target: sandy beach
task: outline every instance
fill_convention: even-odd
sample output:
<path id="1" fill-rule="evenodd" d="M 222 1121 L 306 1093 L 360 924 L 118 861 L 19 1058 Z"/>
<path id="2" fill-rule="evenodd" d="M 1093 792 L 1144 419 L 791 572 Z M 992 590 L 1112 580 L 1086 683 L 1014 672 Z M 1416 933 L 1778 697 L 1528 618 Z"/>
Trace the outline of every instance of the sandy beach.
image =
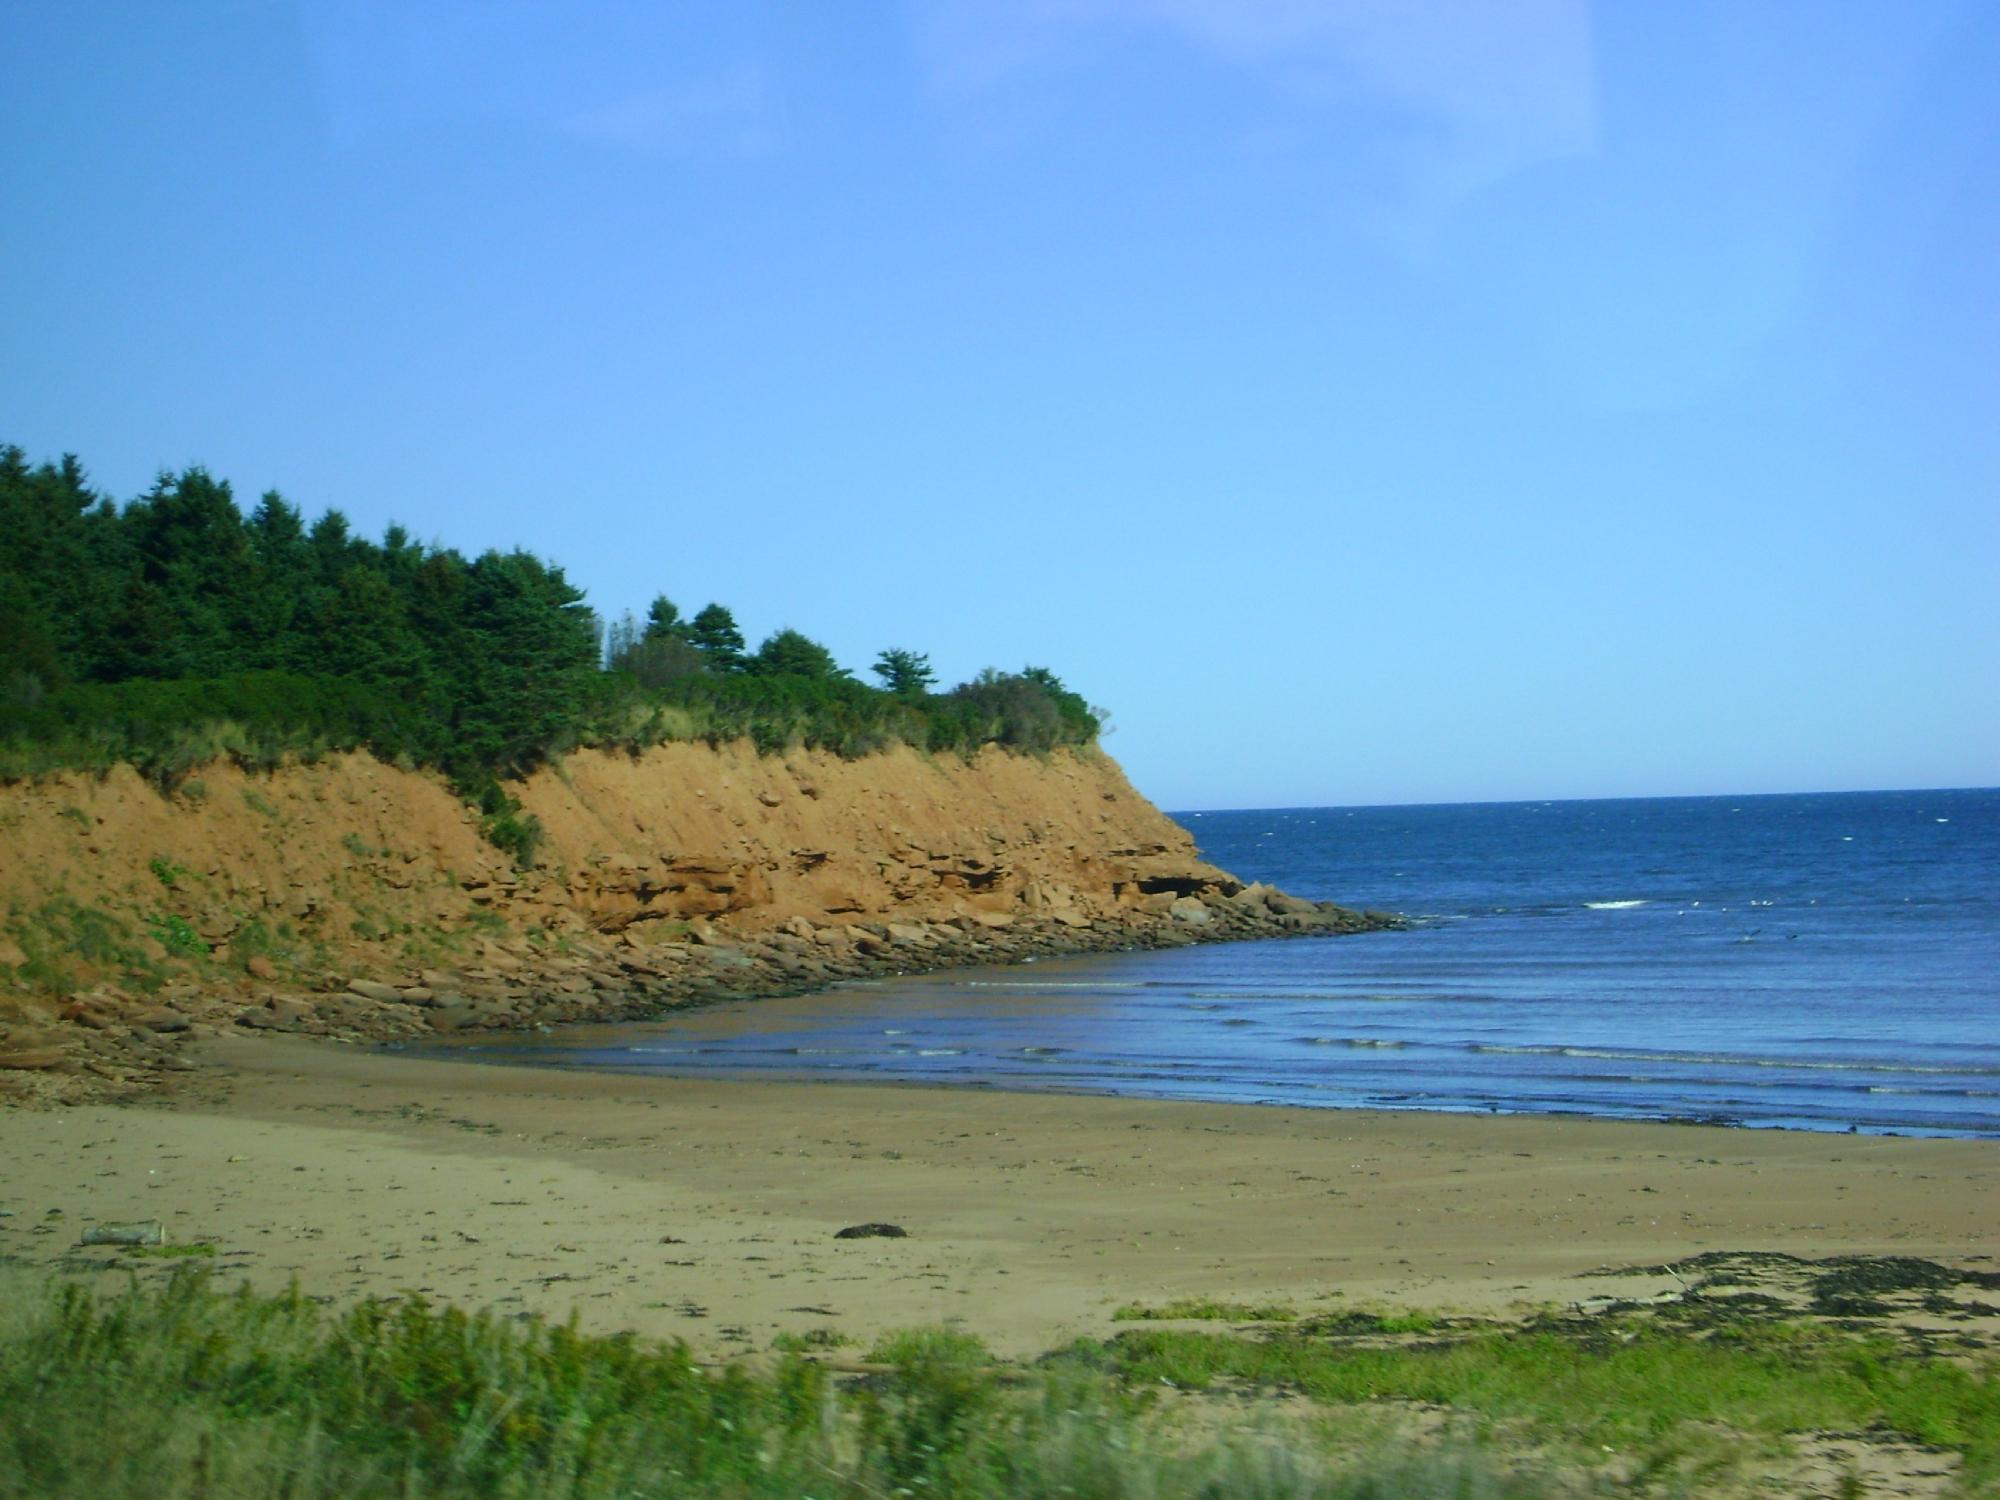
<path id="1" fill-rule="evenodd" d="M 197 1070 L 174 1099 L 139 1106 L 0 1111 L 0 1261 L 31 1267 L 134 1264 L 114 1251 L 77 1248 L 91 1222 L 160 1219 L 172 1244 L 210 1243 L 221 1276 L 337 1300 L 408 1293 L 677 1339 L 717 1356 L 767 1346 L 775 1335 L 830 1327 L 861 1343 L 889 1328 L 942 1322 L 980 1334 L 1002 1353 L 1030 1354 L 1082 1334 L 1105 1334 L 1118 1307 L 1194 1295 L 1322 1308 L 1405 1307 L 1485 1313 L 1673 1289 L 1673 1262 L 1718 1249 L 1912 1255 L 1961 1265 L 1991 1256 L 2000 1237 L 2000 1157 L 1989 1142 L 1828 1135 L 1546 1118 L 1367 1113 L 894 1087 L 638 1078 L 410 1058 L 372 1048 L 286 1038 L 224 1036 L 201 1045 Z M 877 1222 L 902 1226 L 908 1237 L 836 1239 L 842 1227 Z M 1583 1273 L 1644 1264 L 1659 1270 L 1610 1284 Z"/>

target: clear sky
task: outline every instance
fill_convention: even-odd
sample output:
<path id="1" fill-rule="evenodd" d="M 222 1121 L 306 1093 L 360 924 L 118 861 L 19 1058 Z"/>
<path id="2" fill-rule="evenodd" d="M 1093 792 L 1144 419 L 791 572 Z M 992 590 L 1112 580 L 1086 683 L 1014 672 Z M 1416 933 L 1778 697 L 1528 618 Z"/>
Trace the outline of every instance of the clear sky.
<path id="1" fill-rule="evenodd" d="M 396 0 L 18 0 L 0 9 L 0 441 L 83 457 L 100 489 L 129 498 L 162 467 L 201 463 L 236 485 L 473 550 L 520 545 L 557 559 L 601 611 L 724 601 L 753 639 L 787 624 L 823 640 L 858 674 L 889 644 L 928 651 L 944 677 L 1044 663 L 1115 716 L 1108 747 L 1163 805 L 1204 807 L 2000 783 L 2000 8 L 1988 0 L 1624 0 L 949 0 L 904 4 L 673 5 Z"/>

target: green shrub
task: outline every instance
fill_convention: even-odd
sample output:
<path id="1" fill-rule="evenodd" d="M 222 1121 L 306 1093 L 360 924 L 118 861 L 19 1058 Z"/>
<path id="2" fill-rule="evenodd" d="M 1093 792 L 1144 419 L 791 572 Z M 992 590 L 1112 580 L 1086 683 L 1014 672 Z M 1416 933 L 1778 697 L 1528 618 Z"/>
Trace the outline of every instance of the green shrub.
<path id="1" fill-rule="evenodd" d="M 187 920 L 177 915 L 167 914 L 153 914 L 146 919 L 148 928 L 153 937 L 172 957 L 206 957 L 211 950 L 208 943 L 198 934 Z"/>

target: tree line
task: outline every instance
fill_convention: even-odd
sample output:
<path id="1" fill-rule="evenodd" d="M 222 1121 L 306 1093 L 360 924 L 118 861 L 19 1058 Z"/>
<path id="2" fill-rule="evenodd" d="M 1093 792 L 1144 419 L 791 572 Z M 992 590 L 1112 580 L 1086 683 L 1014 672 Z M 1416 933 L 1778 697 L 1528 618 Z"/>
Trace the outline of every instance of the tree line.
<path id="1" fill-rule="evenodd" d="M 750 649 L 729 608 L 713 602 L 687 617 L 665 596 L 605 627 L 558 565 L 521 550 L 464 553 L 418 542 L 398 525 L 373 542 L 332 508 L 312 521 L 273 491 L 245 512 L 227 484 L 198 467 L 161 476 L 146 493 L 122 505 L 93 491 L 75 458 L 33 465 L 19 447 L 0 447 L 0 777 L 131 761 L 167 784 L 198 762 L 224 754 L 255 766 L 336 749 L 367 747 L 386 759 L 441 769 L 474 795 L 567 749 L 590 744 L 637 748 L 669 738 L 752 739 L 767 752 L 802 744 L 857 756 L 896 742 L 967 753 L 989 743 L 1036 751 L 1095 739 L 1100 716 L 1045 668 L 988 672 L 942 693 L 924 653 L 886 648 L 872 666 L 881 687 L 857 681 L 818 641 L 785 627 Z"/>

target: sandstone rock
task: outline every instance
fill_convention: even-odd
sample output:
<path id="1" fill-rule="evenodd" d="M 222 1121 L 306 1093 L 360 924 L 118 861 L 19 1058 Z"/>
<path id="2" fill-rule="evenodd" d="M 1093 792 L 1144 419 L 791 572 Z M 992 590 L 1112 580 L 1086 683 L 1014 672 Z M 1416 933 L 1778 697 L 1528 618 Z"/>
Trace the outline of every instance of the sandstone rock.
<path id="1" fill-rule="evenodd" d="M 396 1002 L 403 998 L 402 991 L 396 986 L 371 980 L 350 978 L 345 984 L 346 990 L 365 999 L 388 1003 Z"/>
<path id="2" fill-rule="evenodd" d="M 312 1007 L 302 1001 L 273 996 L 260 1007 L 253 1007 L 239 1014 L 236 1021 L 239 1025 L 261 1029 L 291 1029 L 310 1019 L 313 1014 Z"/>
<path id="3" fill-rule="evenodd" d="M 1205 926 L 1214 920 L 1213 915 L 1207 905 L 1198 898 L 1191 896 L 1185 896 L 1174 899 L 1167 910 L 1171 921 L 1187 926 Z"/>
<path id="4" fill-rule="evenodd" d="M 259 954 L 248 959 L 245 965 L 246 972 L 253 977 L 266 980 L 275 978 L 278 972 L 276 964 L 267 956 Z"/>
<path id="5" fill-rule="evenodd" d="M 62 1049 L 53 1047 L 23 1049 L 0 1049 L 0 1070 L 26 1071 L 56 1069 L 64 1062 L 65 1055 Z"/>
<path id="6" fill-rule="evenodd" d="M 189 1018 L 174 1010 L 161 1008 L 148 1011 L 135 1018 L 133 1024 L 157 1033 L 175 1033 L 187 1030 L 190 1024 Z"/>

